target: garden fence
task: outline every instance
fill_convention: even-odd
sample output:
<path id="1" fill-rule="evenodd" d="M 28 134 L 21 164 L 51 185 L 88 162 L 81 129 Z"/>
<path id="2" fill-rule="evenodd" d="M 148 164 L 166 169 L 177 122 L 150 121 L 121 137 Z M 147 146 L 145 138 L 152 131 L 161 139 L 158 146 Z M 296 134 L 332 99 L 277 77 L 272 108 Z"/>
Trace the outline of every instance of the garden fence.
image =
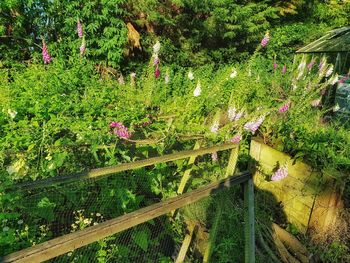
<path id="1" fill-rule="evenodd" d="M 213 247 L 216 237 L 220 232 L 219 224 L 228 213 L 236 210 L 237 218 L 241 216 L 241 225 L 233 226 L 245 230 L 245 262 L 255 262 L 253 181 L 250 173 L 246 172 L 234 175 L 238 152 L 238 146 L 231 143 L 215 146 L 200 148 L 200 143 L 196 143 L 195 149 L 94 170 L 74 175 L 56 177 L 18 185 L 10 191 L 22 193 L 18 198 L 22 199 L 17 210 L 22 213 L 29 225 L 41 225 L 42 237 L 36 240 L 38 244 L 4 256 L 1 262 L 40 262 L 48 260 L 54 262 L 182 262 L 186 259 L 192 259 L 195 263 L 196 253 L 203 255 L 203 262 L 208 262 L 213 255 Z M 196 187 L 189 187 L 192 165 L 199 156 L 224 150 L 231 150 L 223 180 L 207 181 Z M 183 177 L 169 174 L 162 180 L 164 189 L 162 201 L 158 195 L 151 194 L 150 183 L 147 173 L 154 165 L 161 176 L 163 163 L 189 158 Z M 178 196 L 167 196 L 165 188 L 170 187 L 177 187 Z M 240 184 L 244 184 L 244 202 L 233 199 L 241 191 Z M 208 234 L 205 223 L 211 228 Z"/>

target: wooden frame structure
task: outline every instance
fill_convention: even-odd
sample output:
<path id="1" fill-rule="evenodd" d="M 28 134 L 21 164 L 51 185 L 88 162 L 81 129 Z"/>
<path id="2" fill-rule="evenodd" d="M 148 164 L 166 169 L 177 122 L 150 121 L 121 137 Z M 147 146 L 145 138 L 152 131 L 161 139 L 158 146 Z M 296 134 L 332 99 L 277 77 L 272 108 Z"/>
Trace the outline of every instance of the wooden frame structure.
<path id="1" fill-rule="evenodd" d="M 198 189 L 166 200 L 104 222 L 73 233 L 64 235 L 34 246 L 8 255 L 0 259 L 1 263 L 16 262 L 41 262 L 51 259 L 115 234 L 185 206 L 217 192 L 219 190 L 238 184 L 244 184 L 245 219 L 246 223 L 245 228 L 245 240 L 246 248 L 245 263 L 255 263 L 254 217 L 254 196 L 252 175 L 249 171 L 236 175 L 232 174 L 226 178 L 216 182 L 211 183 Z M 238 146 L 231 143 L 203 148 L 156 157 L 134 162 L 103 168 L 93 170 L 79 175 L 60 177 L 52 179 L 48 179 L 26 184 L 19 185 L 16 189 L 31 189 L 39 187 L 43 187 L 55 184 L 88 178 L 108 175 L 127 170 L 135 169 L 160 163 L 167 162 L 224 150 L 232 149 L 229 165 L 227 172 L 232 171 L 232 160 L 236 161 Z M 187 240 L 185 240 L 187 244 L 191 242 Z"/>

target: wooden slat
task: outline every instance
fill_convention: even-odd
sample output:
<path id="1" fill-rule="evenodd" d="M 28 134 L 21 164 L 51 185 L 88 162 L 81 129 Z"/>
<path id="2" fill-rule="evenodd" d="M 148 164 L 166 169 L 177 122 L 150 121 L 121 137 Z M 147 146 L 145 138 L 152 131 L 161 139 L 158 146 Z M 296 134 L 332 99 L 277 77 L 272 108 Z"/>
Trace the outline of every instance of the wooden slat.
<path id="1" fill-rule="evenodd" d="M 185 171 L 183 176 L 181 179 L 177 192 L 178 194 L 182 194 L 184 190 L 188 180 L 189 180 L 192 169 L 191 165 L 194 164 L 195 160 L 196 160 L 197 156 L 191 156 L 187 164 L 189 166 L 187 170 Z M 193 149 L 194 150 L 200 149 L 201 141 L 196 141 L 195 145 Z"/>
<path id="2" fill-rule="evenodd" d="M 153 165 L 160 163 L 168 162 L 200 155 L 211 153 L 217 151 L 221 151 L 235 148 L 237 145 L 230 143 L 224 144 L 208 147 L 196 150 L 188 150 L 162 156 L 150 158 L 143 160 L 133 162 L 129 163 L 125 163 L 113 166 L 102 168 L 95 169 L 85 172 L 64 176 L 59 176 L 51 178 L 36 181 L 28 183 L 25 183 L 14 186 L 15 189 L 20 189 L 27 190 L 36 188 L 40 187 L 44 187 L 56 184 L 69 182 L 72 181 L 98 177 L 113 174 L 124 171 L 131 170 Z"/>
<path id="3" fill-rule="evenodd" d="M 191 227 L 190 226 L 189 232 L 185 237 L 178 255 L 176 260 L 175 263 L 183 263 L 186 257 L 187 252 L 189 247 L 191 243 L 194 232 L 196 232 L 196 228 L 198 228 L 198 225 L 196 225 Z"/>
<path id="4" fill-rule="evenodd" d="M 237 148 L 232 149 L 230 155 L 228 163 L 226 170 L 225 177 L 226 178 L 234 174 L 236 167 L 238 159 L 239 151 L 239 146 L 235 147 Z"/>
<path id="5" fill-rule="evenodd" d="M 244 185 L 244 204 L 245 232 L 245 263 L 255 263 L 255 229 L 254 225 L 255 221 L 254 210 L 254 185 L 253 180 L 251 177 Z"/>
<path id="6" fill-rule="evenodd" d="M 245 172 L 217 182 L 212 183 L 193 191 L 149 206 L 136 211 L 102 223 L 98 225 L 89 227 L 85 229 L 53 239 L 33 247 L 22 250 L 4 257 L 0 262 L 6 263 L 9 262 L 19 262 L 28 263 L 41 262 L 58 256 L 87 245 L 99 240 L 153 219 L 160 216 L 168 213 L 171 211 L 195 202 L 214 193 L 218 190 L 251 180 L 251 175 L 249 172 Z"/>

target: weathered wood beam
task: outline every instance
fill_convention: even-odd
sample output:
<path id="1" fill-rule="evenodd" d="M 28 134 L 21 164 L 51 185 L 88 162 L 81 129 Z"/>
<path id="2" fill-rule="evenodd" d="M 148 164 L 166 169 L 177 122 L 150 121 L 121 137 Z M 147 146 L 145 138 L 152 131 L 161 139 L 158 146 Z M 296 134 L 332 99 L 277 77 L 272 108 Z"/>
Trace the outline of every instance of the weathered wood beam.
<path id="1" fill-rule="evenodd" d="M 251 180 L 251 173 L 245 172 L 207 185 L 191 192 L 183 194 L 138 210 L 134 212 L 103 222 L 98 225 L 89 227 L 85 229 L 59 237 L 35 246 L 13 253 L 2 258 L 0 262 L 4 263 L 13 262 L 19 263 L 21 262 L 25 263 L 30 262 L 32 263 L 45 261 L 64 254 L 97 241 L 153 219 L 169 212 L 197 201 L 203 198 L 215 193 L 219 190 Z"/>
<path id="2" fill-rule="evenodd" d="M 19 184 L 14 186 L 13 189 L 26 190 L 34 189 L 41 187 L 45 187 L 56 184 L 69 182 L 79 180 L 99 177 L 113 174 L 129 170 L 132 170 L 161 163 L 168 162 L 191 157 L 194 156 L 203 155 L 217 151 L 221 151 L 235 148 L 237 145 L 230 143 L 223 144 L 194 150 L 188 150 L 162 156 L 150 158 L 129 163 L 124 163 L 117 165 L 108 167 L 93 169 L 89 171 L 65 176 L 58 176 L 32 182 Z"/>

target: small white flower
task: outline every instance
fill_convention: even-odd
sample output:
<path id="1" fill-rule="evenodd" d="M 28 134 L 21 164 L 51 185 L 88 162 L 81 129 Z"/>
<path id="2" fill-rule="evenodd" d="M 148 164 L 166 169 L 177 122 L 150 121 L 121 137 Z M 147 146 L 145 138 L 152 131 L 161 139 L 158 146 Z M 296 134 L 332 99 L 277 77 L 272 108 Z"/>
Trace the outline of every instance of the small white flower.
<path id="1" fill-rule="evenodd" d="M 8 113 L 11 118 L 14 119 L 16 117 L 17 113 L 15 110 L 9 109 L 8 108 Z"/>
<path id="2" fill-rule="evenodd" d="M 210 129 L 212 131 L 210 132 L 217 133 L 219 129 L 219 122 L 217 121 L 215 121 L 211 127 Z"/>
<path id="3" fill-rule="evenodd" d="M 333 72 L 333 70 L 334 68 L 332 64 L 328 69 L 325 75 L 327 77 L 329 77 Z"/>
<path id="4" fill-rule="evenodd" d="M 23 224 L 24 221 L 23 220 L 19 220 L 16 222 L 20 225 Z"/>
<path id="5" fill-rule="evenodd" d="M 333 111 L 336 112 L 340 110 L 340 108 L 339 104 L 337 104 L 333 107 Z"/>
<path id="6" fill-rule="evenodd" d="M 192 71 L 191 70 L 188 74 L 188 78 L 191 80 L 195 79 L 194 78 L 194 75 Z"/>
<path id="7" fill-rule="evenodd" d="M 8 219 L 4 219 L 3 218 L 2 223 L 7 223 L 8 221 Z"/>
<path id="8" fill-rule="evenodd" d="M 100 213 L 96 213 L 96 216 L 99 217 L 102 215 Z"/>
<path id="9" fill-rule="evenodd" d="M 9 227 L 5 226 L 4 228 L 3 226 L 3 232 L 5 232 L 9 231 Z"/>
<path id="10" fill-rule="evenodd" d="M 168 84 L 170 82 L 170 78 L 168 73 L 166 73 L 164 78 L 165 84 Z"/>
<path id="11" fill-rule="evenodd" d="M 134 79 L 136 77 L 136 73 L 134 72 L 133 71 L 130 75 L 130 77 Z"/>
<path id="12" fill-rule="evenodd" d="M 230 78 L 235 78 L 237 76 L 237 72 L 234 68 L 230 75 Z"/>
<path id="13" fill-rule="evenodd" d="M 153 47 L 153 52 L 157 54 L 159 51 L 161 47 L 161 45 L 159 41 L 157 41 L 155 45 Z"/>
<path id="14" fill-rule="evenodd" d="M 11 175 L 18 172 L 17 166 L 16 168 L 14 165 L 10 165 L 12 166 L 8 166 L 6 170 L 9 174 L 10 175 Z"/>
<path id="15" fill-rule="evenodd" d="M 119 78 L 118 77 L 118 82 L 120 85 L 124 85 L 125 83 L 123 75 L 121 74 Z"/>
<path id="16" fill-rule="evenodd" d="M 196 97 L 200 96 L 202 89 L 201 91 L 201 86 L 200 82 L 198 82 L 196 87 L 194 91 L 193 90 L 193 95 Z"/>
<path id="17" fill-rule="evenodd" d="M 228 110 L 228 117 L 230 121 L 234 121 L 234 120 L 236 116 L 236 108 L 234 107 L 230 107 Z"/>
<path id="18" fill-rule="evenodd" d="M 333 85 L 337 83 L 339 78 L 337 73 L 336 75 L 331 78 L 330 81 L 331 85 Z"/>

